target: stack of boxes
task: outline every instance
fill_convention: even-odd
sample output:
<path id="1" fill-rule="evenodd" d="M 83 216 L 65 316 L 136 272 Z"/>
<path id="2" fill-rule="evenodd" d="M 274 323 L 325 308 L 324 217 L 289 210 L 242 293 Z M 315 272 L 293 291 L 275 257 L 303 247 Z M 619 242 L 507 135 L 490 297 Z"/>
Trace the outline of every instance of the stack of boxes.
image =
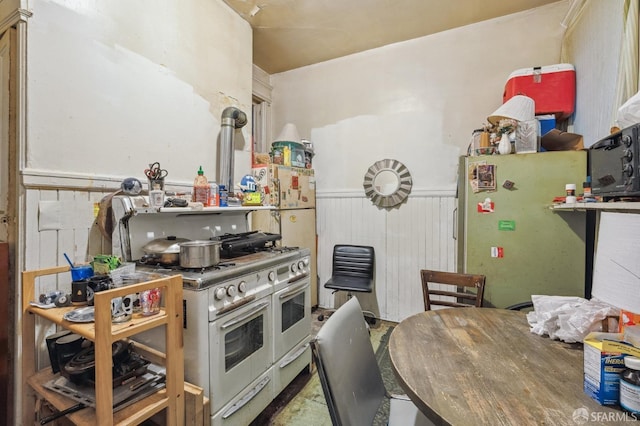
<path id="1" fill-rule="evenodd" d="M 556 64 L 552 65 L 519 69 L 510 74 L 503 93 L 503 103 L 517 95 L 522 95 L 532 98 L 535 103 L 535 114 L 540 124 L 540 138 L 553 129 L 564 127 L 564 123 L 573 113 L 575 108 L 576 88 L 576 77 L 574 65 L 568 64 Z"/>
<path id="2" fill-rule="evenodd" d="M 620 387 L 621 375 L 626 368 L 624 359 L 629 355 L 640 359 L 640 324 L 640 316 L 622 310 L 620 318 L 620 333 L 609 333 L 595 332 L 588 334 L 584 340 L 584 392 L 603 406 L 620 406 Z M 637 409 L 630 408 L 623 403 L 623 407 L 635 414 Z"/>

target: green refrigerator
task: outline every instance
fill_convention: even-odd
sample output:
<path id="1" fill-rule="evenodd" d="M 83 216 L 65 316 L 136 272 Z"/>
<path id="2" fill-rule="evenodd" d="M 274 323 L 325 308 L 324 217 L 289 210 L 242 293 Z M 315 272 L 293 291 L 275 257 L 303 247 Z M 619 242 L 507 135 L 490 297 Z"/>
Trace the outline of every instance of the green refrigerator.
<path id="1" fill-rule="evenodd" d="M 458 179 L 457 238 L 457 271 L 486 275 L 484 306 L 502 308 L 531 300 L 532 295 L 585 296 L 586 254 L 586 241 L 587 219 L 583 211 L 555 211 L 550 208 L 555 197 L 565 196 L 565 184 L 574 184 L 581 189 L 587 173 L 587 151 L 555 151 L 536 153 L 466 157 L 460 157 Z"/>

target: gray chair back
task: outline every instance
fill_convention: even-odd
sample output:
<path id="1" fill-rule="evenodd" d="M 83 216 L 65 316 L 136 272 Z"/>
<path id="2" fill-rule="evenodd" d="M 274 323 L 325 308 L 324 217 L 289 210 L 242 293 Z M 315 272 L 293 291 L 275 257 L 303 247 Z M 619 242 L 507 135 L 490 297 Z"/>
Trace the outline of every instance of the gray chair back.
<path id="1" fill-rule="evenodd" d="M 370 426 L 385 395 L 384 383 L 376 360 L 367 326 L 358 300 L 354 297 L 350 299 L 333 314 L 321 328 L 312 343 L 312 349 L 318 372 L 333 424 L 338 425 L 353 426 L 357 425 Z"/>

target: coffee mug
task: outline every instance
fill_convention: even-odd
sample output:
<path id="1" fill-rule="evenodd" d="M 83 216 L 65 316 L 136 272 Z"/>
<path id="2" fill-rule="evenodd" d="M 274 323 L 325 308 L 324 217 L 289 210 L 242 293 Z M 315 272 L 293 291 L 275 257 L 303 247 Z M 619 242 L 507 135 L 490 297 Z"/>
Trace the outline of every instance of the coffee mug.
<path id="1" fill-rule="evenodd" d="M 71 285 L 72 289 L 71 296 L 71 303 L 75 305 L 82 305 L 87 304 L 87 285 L 88 281 L 86 280 L 73 281 Z"/>

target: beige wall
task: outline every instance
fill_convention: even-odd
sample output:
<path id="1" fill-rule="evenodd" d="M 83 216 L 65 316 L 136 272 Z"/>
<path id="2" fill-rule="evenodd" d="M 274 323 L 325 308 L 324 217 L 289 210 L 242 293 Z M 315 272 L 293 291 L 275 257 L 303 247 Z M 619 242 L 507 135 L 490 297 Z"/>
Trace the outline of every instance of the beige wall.
<path id="1" fill-rule="evenodd" d="M 568 1 L 562 1 L 544 7 L 286 72 L 272 76 L 273 94 L 274 134 L 278 134 L 286 122 L 296 123 L 301 137 L 312 140 L 315 150 L 314 165 L 317 180 L 318 248 L 319 284 L 326 282 L 331 272 L 331 251 L 334 244 L 343 243 L 373 245 L 376 251 L 376 298 L 363 298 L 382 318 L 397 321 L 423 309 L 418 271 L 422 268 L 455 270 L 455 192 L 458 158 L 466 153 L 472 130 L 478 128 L 501 103 L 504 86 L 510 73 L 516 69 L 559 63 L 563 29 L 560 24 L 568 8 Z M 364 175 L 370 165 L 383 158 L 394 158 L 406 164 L 413 178 L 413 189 L 408 202 L 397 209 L 380 210 L 364 197 L 362 185 Z M 330 292 L 320 289 L 319 306 L 333 306 L 335 300 Z"/>
<path id="2" fill-rule="evenodd" d="M 364 173 L 372 163 L 382 158 L 391 157 L 403 162 L 413 174 L 415 189 L 451 189 L 455 186 L 457 157 L 465 154 L 472 130 L 481 126 L 489 115 L 501 104 L 504 86 L 510 73 L 519 68 L 558 63 L 563 29 L 560 25 L 569 4 L 564 1 L 540 8 L 496 19 L 278 74 L 272 76 L 273 96 L 274 134 L 278 134 L 284 123 L 296 123 L 301 137 L 310 138 L 315 147 L 314 167 L 318 170 L 317 185 L 319 193 L 341 190 L 360 190 Z"/>
<path id="3" fill-rule="evenodd" d="M 132 2 L 101 0 L 87 2 L 32 0 L 29 5 L 33 16 L 28 22 L 27 57 L 28 142 L 24 168 L 26 183 L 33 182 L 40 174 L 70 176 L 80 179 L 90 176 L 100 181 L 120 180 L 129 176 L 144 177 L 143 170 L 151 162 L 158 161 L 169 170 L 169 181 L 192 183 L 200 164 L 210 176 L 215 173 L 221 114 L 226 106 L 236 106 L 250 115 L 252 76 L 252 34 L 250 26 L 221 0 L 144 0 Z M 240 151 L 236 157 L 240 176 L 250 171 L 250 125 L 241 130 L 243 138 L 236 138 Z"/>

